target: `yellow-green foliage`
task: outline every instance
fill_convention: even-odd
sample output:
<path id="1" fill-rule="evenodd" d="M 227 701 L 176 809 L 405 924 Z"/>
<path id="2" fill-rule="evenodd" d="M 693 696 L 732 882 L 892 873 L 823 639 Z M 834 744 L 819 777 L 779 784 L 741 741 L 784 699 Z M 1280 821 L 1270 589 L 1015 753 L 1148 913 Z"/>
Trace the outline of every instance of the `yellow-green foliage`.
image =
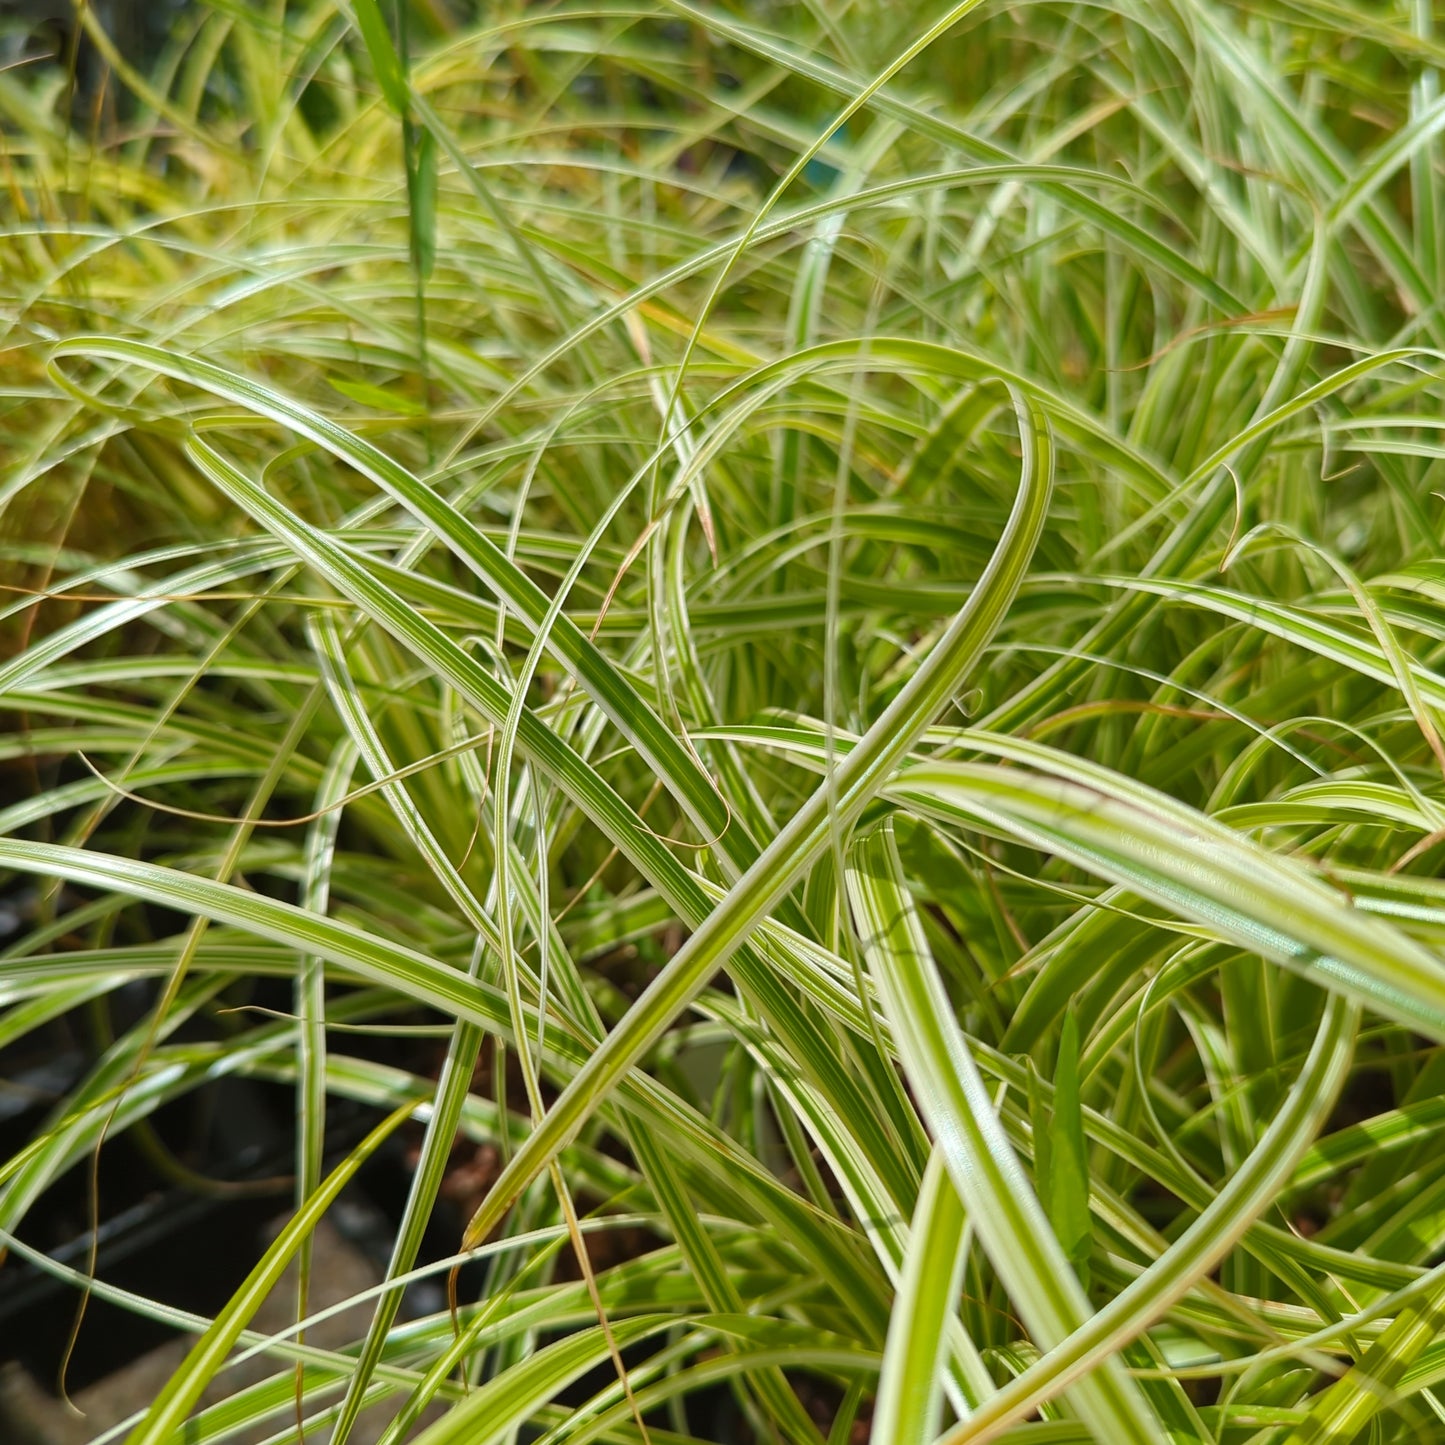
<path id="1" fill-rule="evenodd" d="M 360 1407 L 378 1405 L 399 1445 L 428 1405 L 452 1404 L 422 1442 L 709 1440 L 722 1397 L 734 1440 L 1272 1445 L 1443 1440 L 1440 1254 L 1445 1248 L 1444 558 L 1439 540 L 1445 215 L 1433 7 L 1317 3 L 889 4 L 882 0 L 491 4 L 212 0 L 183 7 L 158 54 L 121 53 L 92 4 L 73 66 L 25 58 L 0 71 L 0 789 L 0 886 L 27 900 L 30 924 L 0 961 L 0 1046 L 71 1015 L 93 1059 L 28 1148 L 0 1166 L 0 1238 L 14 1234 L 52 1181 L 222 1071 L 295 1087 L 299 1127 L 294 1223 L 128 1437 L 170 1442 L 235 1343 L 266 1351 L 271 1381 L 200 1413 L 197 1439 L 345 1440 Z M 323 1152 L 328 1107 L 415 1108 L 416 1171 L 390 1274 L 412 1270 L 460 1133 L 496 1153 L 455 1244 L 492 1261 L 483 1298 L 407 1322 L 391 1290 L 349 1354 L 248 1335 L 250 1315 L 340 1184 Z M 100 1281 L 126 1307 L 206 1330 Z M 576 1268 L 581 1232 L 616 1241 Z M 110 1010 L 139 979 L 145 1017 Z"/>

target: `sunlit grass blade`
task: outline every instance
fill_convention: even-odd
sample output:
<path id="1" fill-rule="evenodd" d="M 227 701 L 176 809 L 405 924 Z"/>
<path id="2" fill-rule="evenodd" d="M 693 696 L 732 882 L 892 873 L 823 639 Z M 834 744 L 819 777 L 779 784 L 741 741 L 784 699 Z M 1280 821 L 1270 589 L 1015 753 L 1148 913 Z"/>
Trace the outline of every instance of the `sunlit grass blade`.
<path id="1" fill-rule="evenodd" d="M 411 1101 L 395 1111 L 362 1141 L 295 1213 L 246 1280 L 184 1360 L 148 1410 L 144 1419 L 127 1437 L 127 1445 L 146 1445 L 167 1440 L 183 1422 L 256 1310 L 280 1278 L 302 1241 L 310 1235 L 317 1221 L 374 1150 L 417 1107 Z"/>
<path id="2" fill-rule="evenodd" d="M 945 1324 L 955 1309 L 967 1242 L 964 1213 L 947 1171 L 942 1151 L 936 1150 L 930 1161 L 911 1226 L 910 1248 L 893 1313 L 873 1420 L 873 1439 L 881 1445 L 925 1445 L 937 1435 L 942 1402 Z"/>
<path id="3" fill-rule="evenodd" d="M 947 1002 L 915 914 L 901 886 L 901 868 L 891 834 L 879 828 L 855 845 L 847 884 L 870 971 L 877 983 L 905 1065 L 969 1219 L 1028 1329 L 1043 1349 L 1058 1345 L 1090 1318 L 1091 1308 L 996 1117 L 994 1107 L 964 1039 L 950 1019 Z M 1080 1414 L 1098 1439 L 1163 1441 L 1163 1429 L 1139 1389 L 1116 1358 L 1105 1358 L 1098 1373 L 1078 1381 L 1070 1393 Z"/>

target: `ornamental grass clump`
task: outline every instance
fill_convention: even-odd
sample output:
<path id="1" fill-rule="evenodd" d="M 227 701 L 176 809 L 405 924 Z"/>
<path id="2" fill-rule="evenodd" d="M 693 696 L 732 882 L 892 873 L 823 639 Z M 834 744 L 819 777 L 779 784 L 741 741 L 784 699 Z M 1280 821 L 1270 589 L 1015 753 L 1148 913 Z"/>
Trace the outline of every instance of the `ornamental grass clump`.
<path id="1" fill-rule="evenodd" d="M 1286 1445 L 1445 1440 L 1445 884 L 1445 561 L 1440 542 L 1445 259 L 1443 40 L 1426 4 L 793 4 L 212 3 L 185 7 L 153 55 L 112 40 L 106 10 L 80 6 L 58 61 L 16 28 L 0 80 L 0 559 L 0 889 L 22 919 L 0 956 L 0 1051 L 45 1050 L 62 1031 L 83 1062 L 0 1167 L 1 1272 L 37 1267 L 94 1301 L 171 1325 L 195 1343 L 149 1408 L 95 1437 L 120 1442 L 358 1440 L 361 1412 L 384 1443 L 733 1441 Z M 154 1120 L 228 1079 L 295 1102 L 280 1233 L 221 1310 L 201 1316 L 107 1278 L 85 1241 L 58 1255 L 32 1242 L 53 1187 L 138 1138 L 169 1179 L 225 1190 L 169 1149 Z M 384 1276 L 347 1348 L 307 1343 L 314 1235 L 332 1205 L 388 1149 L 408 1170 Z M 292 1329 L 251 1328 L 293 1267 Z M 261 1380 L 213 1403 L 242 1354 L 267 1361 Z M 428 1245 L 444 1203 L 456 1214 L 448 1255 Z"/>

